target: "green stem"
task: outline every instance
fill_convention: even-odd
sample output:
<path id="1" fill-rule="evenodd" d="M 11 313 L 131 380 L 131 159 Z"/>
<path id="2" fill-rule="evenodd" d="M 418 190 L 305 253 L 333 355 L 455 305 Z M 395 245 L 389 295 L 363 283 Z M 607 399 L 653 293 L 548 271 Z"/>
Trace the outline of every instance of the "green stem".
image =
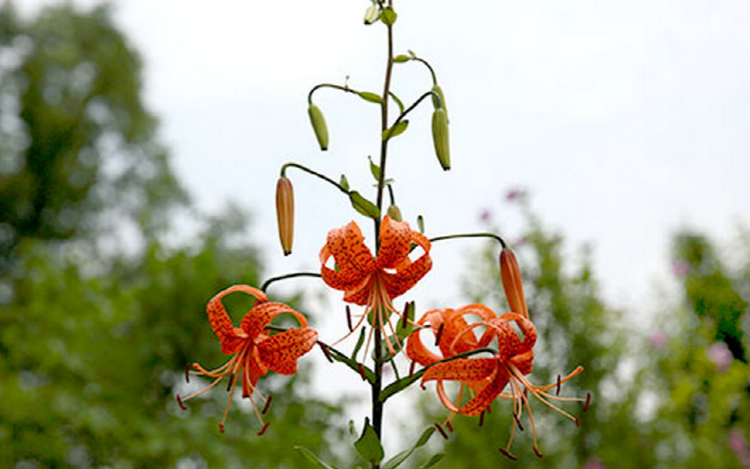
<path id="1" fill-rule="evenodd" d="M 312 277 L 321 278 L 321 274 L 313 272 L 295 272 L 297 273 L 292 273 L 270 278 L 265 281 L 261 287 L 262 292 L 266 292 L 269 286 L 275 282 L 289 279 L 293 278 L 306 277 Z"/>
<path id="2" fill-rule="evenodd" d="M 331 88 L 350 93 L 358 94 L 358 91 L 352 89 L 347 86 L 343 86 L 334 84 L 327 83 L 323 83 L 317 85 L 312 88 L 308 94 L 308 104 L 312 105 L 313 104 L 312 100 L 312 96 L 314 92 L 321 88 Z"/>
<path id="3" fill-rule="evenodd" d="M 330 178 L 318 172 L 308 168 L 300 164 L 291 162 L 284 164 L 281 168 L 281 176 L 285 178 L 285 173 L 287 168 L 291 167 L 296 168 L 315 176 L 331 184 L 344 193 L 348 196 L 351 193 L 346 188 L 342 186 L 337 182 Z"/>
<path id="4" fill-rule="evenodd" d="M 501 244 L 502 248 L 506 248 L 507 246 L 504 240 L 499 236 L 495 234 L 491 233 L 466 233 L 464 234 L 459 234 L 447 235 L 430 238 L 430 242 L 434 242 L 446 240 L 464 238 L 489 238 L 493 239 L 497 241 Z"/>
<path id="5" fill-rule="evenodd" d="M 373 428 L 380 441 L 382 441 L 383 403 L 380 398 L 382 387 L 383 363 L 381 330 L 375 327 L 374 334 L 374 362 L 375 382 L 371 385 L 372 403 L 372 422 Z M 393 65 L 393 25 L 387 25 L 388 52 L 381 106 L 381 135 L 388 127 L 388 106 Z M 376 205 L 382 214 L 383 198 L 385 183 L 388 139 L 382 139 L 380 155 L 380 175 L 378 183 Z M 376 246 L 376 255 L 380 247 L 380 218 L 374 222 Z M 392 8 L 393 0 L 388 0 L 388 7 Z M 379 469 L 379 464 L 373 464 L 373 469 Z"/>

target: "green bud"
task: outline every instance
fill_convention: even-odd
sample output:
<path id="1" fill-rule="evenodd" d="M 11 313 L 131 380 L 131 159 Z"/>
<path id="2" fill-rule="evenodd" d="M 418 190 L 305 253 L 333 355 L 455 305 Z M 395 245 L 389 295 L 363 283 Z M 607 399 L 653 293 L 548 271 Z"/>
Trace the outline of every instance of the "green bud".
<path id="1" fill-rule="evenodd" d="M 433 104 L 435 109 L 441 108 L 445 109 L 447 115 L 447 107 L 446 102 L 443 91 L 439 85 L 435 84 L 431 90 L 439 96 L 432 95 Z"/>
<path id="2" fill-rule="evenodd" d="M 322 151 L 326 151 L 328 147 L 328 131 L 325 119 L 320 109 L 315 104 L 311 104 L 308 109 L 308 113 L 318 142 Z"/>
<path id="3" fill-rule="evenodd" d="M 402 217 L 401 212 L 398 206 L 394 205 L 390 205 L 388 208 L 387 213 L 390 218 L 395 221 L 399 221 L 399 222 L 403 221 Z"/>
<path id="4" fill-rule="evenodd" d="M 433 140 L 436 154 L 443 170 L 449 170 L 451 166 L 450 159 L 449 136 L 447 115 L 445 109 L 441 107 L 435 110 L 432 117 L 432 126 Z"/>

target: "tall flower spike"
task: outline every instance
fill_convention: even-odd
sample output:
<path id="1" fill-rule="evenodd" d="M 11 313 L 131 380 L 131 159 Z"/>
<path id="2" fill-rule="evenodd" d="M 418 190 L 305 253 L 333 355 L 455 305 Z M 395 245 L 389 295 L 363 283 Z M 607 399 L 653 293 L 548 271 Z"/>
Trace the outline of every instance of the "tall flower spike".
<path id="1" fill-rule="evenodd" d="M 525 299 L 520 269 L 514 253 L 508 247 L 501 250 L 500 259 L 500 267 L 502 283 L 511 311 L 518 313 L 528 319 L 529 315 Z"/>
<path id="2" fill-rule="evenodd" d="M 222 433 L 237 383 L 241 383 L 243 397 L 249 399 L 254 411 L 262 426 L 259 436 L 266 432 L 268 423 L 263 424 L 263 416 L 270 402 L 256 390 L 257 381 L 270 370 L 280 374 L 289 375 L 297 372 L 297 360 L 311 349 L 317 341 L 317 332 L 309 327 L 305 317 L 285 304 L 269 302 L 266 296 L 262 291 L 247 285 L 235 285 L 220 292 L 209 301 L 207 311 L 210 324 L 221 344 L 222 352 L 233 357 L 223 365 L 213 370 L 208 370 L 194 362 L 190 374 L 204 376 L 213 379 L 210 385 L 183 398 L 177 396 L 178 403 L 184 408 L 184 402 L 200 395 L 216 386 L 221 381 L 229 375 L 229 397 L 222 421 L 219 425 Z M 254 306 L 247 312 L 242 320 L 239 329 L 234 325 L 220 299 L 233 292 L 241 292 L 257 298 Z M 299 324 L 300 328 L 292 328 L 272 335 L 268 329 L 273 319 L 282 314 L 291 315 Z M 261 413 L 254 400 L 254 395 L 266 403 Z"/>
<path id="3" fill-rule="evenodd" d="M 525 317 L 516 313 L 506 313 L 498 317 L 488 308 L 482 305 L 472 305 L 456 310 L 434 310 L 427 313 L 417 324 L 423 324 L 428 321 L 432 330 L 439 324 L 440 336 L 437 345 L 443 355 L 442 359 L 424 348 L 417 330 L 410 336 L 406 351 L 410 358 L 428 367 L 422 376 L 422 384 L 436 380 L 436 391 L 441 402 L 453 414 L 458 413 L 482 418 L 496 398 L 513 400 L 513 420 L 511 433 L 507 446 L 500 451 L 511 458 L 515 458 L 510 452 L 516 426 L 522 429 L 521 418 L 525 409 L 528 413 L 534 440 L 534 452 L 541 457 L 537 444 L 537 435 L 528 394 L 535 397 L 546 405 L 577 423 L 578 419 L 552 402 L 586 402 L 582 398 L 559 397 L 559 386 L 583 371 L 580 366 L 567 376 L 558 378 L 556 382 L 545 386 L 538 386 L 531 383 L 526 376 L 533 371 L 533 348 L 537 336 L 535 326 Z M 496 344 L 498 350 L 489 357 L 476 358 L 472 357 L 454 358 L 457 354 L 472 350 L 483 351 Z M 445 389 L 444 381 L 453 381 L 460 384 L 457 398 L 452 400 Z M 482 336 L 477 338 L 475 330 L 480 327 L 485 329 Z M 467 323 L 465 316 L 479 318 L 477 322 Z M 519 336 L 511 323 L 515 323 L 523 338 Z M 464 400 L 464 393 L 467 389 L 470 397 Z M 553 388 L 556 392 L 550 393 Z"/>
<path id="4" fill-rule="evenodd" d="M 277 182 L 276 195 L 276 200 L 277 220 L 280 243 L 281 243 L 284 255 L 289 255 L 292 250 L 294 231 L 294 196 L 293 187 L 290 180 L 282 175 Z"/>
<path id="5" fill-rule="evenodd" d="M 429 239 L 418 232 L 411 230 L 408 223 L 393 221 L 387 214 L 382 221 L 380 231 L 380 248 L 376 259 L 364 243 L 364 238 L 358 225 L 353 221 L 343 227 L 331 230 L 328 234 L 326 243 L 320 252 L 321 274 L 326 284 L 333 288 L 344 292 L 344 301 L 366 307 L 365 312 L 354 328 L 356 330 L 369 314 L 372 326 L 383 330 L 388 326 L 395 336 L 395 329 L 389 320 L 391 313 L 402 314 L 392 305 L 392 300 L 410 289 L 431 269 L 432 263 L 429 253 L 431 245 Z M 408 257 L 413 244 L 417 244 L 424 251 L 422 255 L 413 261 Z M 395 349 L 386 334 L 386 343 L 392 353 Z M 335 269 L 325 265 L 332 257 L 335 262 Z"/>

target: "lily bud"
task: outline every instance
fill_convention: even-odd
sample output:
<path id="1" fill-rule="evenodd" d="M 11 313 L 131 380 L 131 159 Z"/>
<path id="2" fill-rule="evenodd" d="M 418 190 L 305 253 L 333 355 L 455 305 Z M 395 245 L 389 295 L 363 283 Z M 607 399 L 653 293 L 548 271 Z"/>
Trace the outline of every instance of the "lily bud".
<path id="1" fill-rule="evenodd" d="M 500 258 L 500 269 L 502 282 L 511 311 L 523 316 L 529 319 L 529 315 L 525 299 L 523 288 L 521 272 L 514 253 L 509 248 L 505 248 L 501 251 Z"/>
<path id="2" fill-rule="evenodd" d="M 289 255 L 292 250 L 294 227 L 294 197 L 293 188 L 291 182 L 288 178 L 281 176 L 277 182 L 276 197 L 276 203 L 277 217 L 279 237 L 284 254 Z"/>
<path id="3" fill-rule="evenodd" d="M 436 154 L 443 170 L 449 170 L 451 166 L 450 159 L 449 137 L 447 115 L 445 109 L 441 107 L 435 110 L 432 117 L 432 128 L 433 140 Z"/>
<path id="4" fill-rule="evenodd" d="M 369 25 L 374 23 L 378 20 L 380 13 L 378 6 L 372 3 L 367 9 L 364 18 L 364 24 Z"/>
<path id="5" fill-rule="evenodd" d="M 315 105 L 311 104 L 308 109 L 309 117 L 319 144 L 322 151 L 326 151 L 328 147 L 328 131 L 326 122 L 321 110 Z"/>
<path id="6" fill-rule="evenodd" d="M 398 206 L 394 205 L 390 205 L 387 210 L 387 214 L 392 220 L 400 222 L 403 221 L 401 212 Z"/>
<path id="7" fill-rule="evenodd" d="M 445 109 L 447 115 L 447 107 L 446 102 L 443 91 L 439 85 L 435 84 L 431 90 L 438 95 L 437 97 L 433 95 L 432 98 L 433 104 L 435 109 L 441 108 Z"/>

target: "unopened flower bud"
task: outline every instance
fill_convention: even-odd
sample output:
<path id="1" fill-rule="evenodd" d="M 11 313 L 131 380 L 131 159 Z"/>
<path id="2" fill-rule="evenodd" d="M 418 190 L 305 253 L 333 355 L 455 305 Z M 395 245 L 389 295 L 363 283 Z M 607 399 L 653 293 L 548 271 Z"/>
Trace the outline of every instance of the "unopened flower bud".
<path id="1" fill-rule="evenodd" d="M 431 90 L 438 96 L 432 95 L 432 99 L 433 103 L 435 109 L 441 108 L 445 109 L 447 115 L 447 106 L 443 91 L 439 85 L 435 84 Z"/>
<path id="2" fill-rule="evenodd" d="M 312 126 L 319 144 L 322 151 L 326 151 L 328 147 L 328 131 L 326 122 L 321 110 L 314 104 L 309 105 L 308 112 Z"/>
<path id="3" fill-rule="evenodd" d="M 403 221 L 401 212 L 398 206 L 396 205 L 390 205 L 388 208 L 387 213 L 388 215 L 392 220 L 400 222 Z"/>
<path id="4" fill-rule="evenodd" d="M 372 3 L 367 9 L 364 18 L 364 25 L 368 25 L 372 24 L 378 20 L 380 13 L 378 6 Z"/>
<path id="5" fill-rule="evenodd" d="M 276 199 L 276 206 L 279 237 L 284 254 L 289 255 L 292 250 L 294 227 L 294 197 L 293 188 L 291 182 L 288 178 L 281 176 L 277 182 Z"/>
<path id="6" fill-rule="evenodd" d="M 523 288 L 521 272 L 514 253 L 509 248 L 505 248 L 501 251 L 500 258 L 500 267 L 502 283 L 511 311 L 523 316 L 529 319 L 529 315 L 525 299 Z"/>
<path id="7" fill-rule="evenodd" d="M 447 115 L 445 109 L 441 107 L 435 110 L 432 117 L 432 126 L 433 140 L 436 154 L 443 170 L 449 170 L 451 166 L 450 159 L 449 137 Z"/>

